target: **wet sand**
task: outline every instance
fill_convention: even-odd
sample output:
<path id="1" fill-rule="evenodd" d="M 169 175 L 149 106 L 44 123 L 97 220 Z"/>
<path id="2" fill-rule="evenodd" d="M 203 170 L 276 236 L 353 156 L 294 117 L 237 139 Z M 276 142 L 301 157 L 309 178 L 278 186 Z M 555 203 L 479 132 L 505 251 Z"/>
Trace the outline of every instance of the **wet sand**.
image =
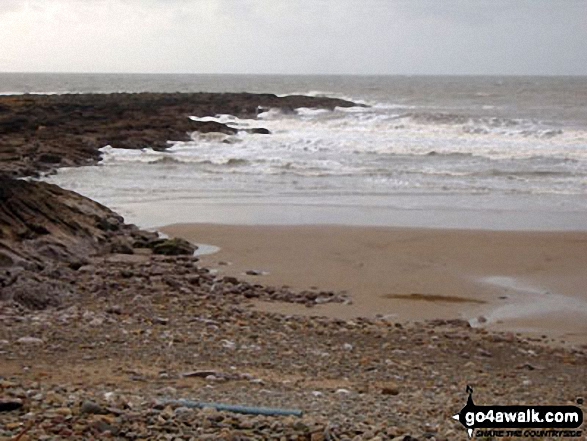
<path id="1" fill-rule="evenodd" d="M 347 290 L 352 297 L 353 305 L 331 304 L 308 308 L 299 305 L 257 302 L 256 308 L 288 314 L 319 315 L 341 318 L 387 316 L 392 320 L 409 321 L 443 318 L 458 318 L 470 320 L 473 325 L 499 330 L 535 333 L 587 344 L 587 232 L 520 232 L 416 229 L 332 226 L 236 226 L 201 224 L 180 224 L 161 228 L 165 233 L 185 238 L 196 243 L 216 245 L 221 251 L 201 257 L 204 265 L 218 270 L 219 275 L 237 276 L 252 282 L 276 286 L 287 285 L 296 289 Z M 264 275 L 254 276 L 243 275 L 248 270 L 261 271 Z"/>

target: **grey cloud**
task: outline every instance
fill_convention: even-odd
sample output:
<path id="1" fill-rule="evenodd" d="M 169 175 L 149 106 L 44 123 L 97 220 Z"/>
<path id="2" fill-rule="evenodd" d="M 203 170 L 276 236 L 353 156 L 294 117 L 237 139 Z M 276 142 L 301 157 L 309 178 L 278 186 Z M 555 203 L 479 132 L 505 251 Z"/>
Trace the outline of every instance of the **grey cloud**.
<path id="1" fill-rule="evenodd" d="M 580 0 L 553 1 L 549 0 L 449 0 L 440 2 L 432 0 L 299 0 L 295 1 L 269 0 L 28 0 L 38 12 L 32 17 L 20 13 L 19 23 L 5 21 L 6 14 L 0 16 L 0 40 L 4 38 L 2 28 L 10 29 L 8 44 L 0 49 L 1 68 L 35 70 L 86 70 L 264 73 L 334 73 L 387 74 L 405 73 L 428 74 L 445 73 L 498 74 L 587 74 L 586 50 L 587 32 L 584 19 L 587 14 L 587 2 Z M 0 12 L 10 10 L 17 13 L 22 1 L 1 0 Z M 52 6 L 60 5 L 59 12 L 50 12 Z M 23 62 L 22 53 L 31 54 Z"/>

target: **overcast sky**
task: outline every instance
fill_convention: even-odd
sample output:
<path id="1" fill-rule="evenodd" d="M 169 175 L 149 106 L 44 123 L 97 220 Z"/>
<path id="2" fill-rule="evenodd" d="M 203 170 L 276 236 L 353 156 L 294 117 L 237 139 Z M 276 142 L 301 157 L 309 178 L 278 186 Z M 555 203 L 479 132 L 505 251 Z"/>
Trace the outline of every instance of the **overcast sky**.
<path id="1" fill-rule="evenodd" d="M 587 75 L 587 0 L 0 0 L 0 71 L 89 72 L 266 73 L 303 74 L 572 74 Z"/>

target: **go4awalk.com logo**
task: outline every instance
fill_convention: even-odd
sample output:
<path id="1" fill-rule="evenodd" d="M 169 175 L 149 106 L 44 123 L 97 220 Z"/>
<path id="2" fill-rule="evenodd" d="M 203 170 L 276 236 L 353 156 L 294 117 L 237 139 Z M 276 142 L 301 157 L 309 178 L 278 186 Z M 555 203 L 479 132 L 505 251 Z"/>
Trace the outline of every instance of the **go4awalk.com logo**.
<path id="1" fill-rule="evenodd" d="M 474 390 L 467 385 L 468 398 L 467 403 L 459 413 L 452 418 L 460 422 L 465 428 L 470 439 L 473 435 L 487 437 L 581 437 L 582 430 L 576 430 L 583 424 L 583 413 L 581 409 L 575 406 L 528 406 L 524 405 L 510 406 L 478 406 L 474 404 L 472 396 Z"/>

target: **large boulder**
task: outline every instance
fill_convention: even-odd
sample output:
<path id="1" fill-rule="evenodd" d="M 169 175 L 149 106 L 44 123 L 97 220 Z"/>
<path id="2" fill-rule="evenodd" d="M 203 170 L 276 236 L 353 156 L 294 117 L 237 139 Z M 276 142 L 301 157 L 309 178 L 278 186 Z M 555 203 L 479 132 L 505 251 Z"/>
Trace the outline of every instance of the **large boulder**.
<path id="1" fill-rule="evenodd" d="M 161 242 L 157 243 L 153 246 L 153 253 L 156 254 L 172 256 L 181 255 L 193 255 L 197 247 L 189 242 L 183 239 L 177 238 L 162 240 Z"/>

